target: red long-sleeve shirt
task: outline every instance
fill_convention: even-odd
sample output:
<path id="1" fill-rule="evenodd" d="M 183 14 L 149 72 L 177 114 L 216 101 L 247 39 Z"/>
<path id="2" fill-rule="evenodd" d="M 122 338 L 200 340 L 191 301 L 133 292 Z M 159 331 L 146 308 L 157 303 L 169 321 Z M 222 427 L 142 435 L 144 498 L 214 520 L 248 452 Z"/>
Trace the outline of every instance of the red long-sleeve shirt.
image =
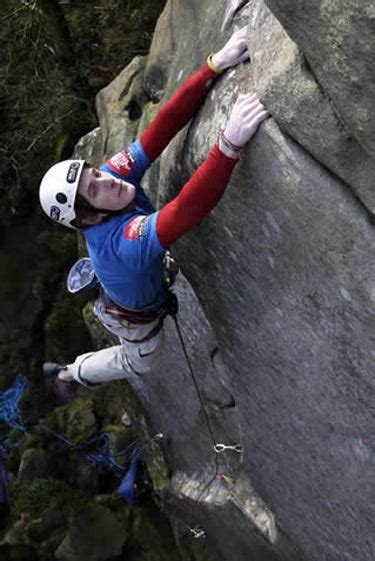
<path id="1" fill-rule="evenodd" d="M 230 178 L 233 168 L 238 160 L 228 157 L 221 152 L 216 143 L 203 164 L 197 170 L 191 178 L 184 186 L 178 196 L 160 210 L 157 222 L 157 234 L 162 245 L 169 246 L 197 224 L 216 206 L 224 192 Z M 179 89 L 161 110 L 158 115 L 141 136 L 140 141 L 147 155 L 151 161 L 157 158 L 170 141 L 192 118 L 196 113 L 203 101 L 204 97 L 211 82 L 217 75 L 205 64 L 191 77 Z"/>
<path id="2" fill-rule="evenodd" d="M 135 141 L 128 152 L 119 152 L 102 166 L 102 170 L 137 186 L 136 199 L 138 209 L 134 212 L 120 214 L 84 230 L 89 251 L 96 274 L 107 294 L 116 302 L 129 309 L 160 309 L 165 300 L 165 288 L 162 274 L 165 249 L 204 218 L 217 203 L 224 191 L 237 160 L 226 157 L 215 143 L 207 158 L 183 187 L 180 194 L 156 213 L 139 183 L 151 160 L 157 157 L 173 137 L 195 114 L 202 102 L 210 82 L 216 75 L 205 65 L 183 85 L 161 111 L 139 140 Z"/>

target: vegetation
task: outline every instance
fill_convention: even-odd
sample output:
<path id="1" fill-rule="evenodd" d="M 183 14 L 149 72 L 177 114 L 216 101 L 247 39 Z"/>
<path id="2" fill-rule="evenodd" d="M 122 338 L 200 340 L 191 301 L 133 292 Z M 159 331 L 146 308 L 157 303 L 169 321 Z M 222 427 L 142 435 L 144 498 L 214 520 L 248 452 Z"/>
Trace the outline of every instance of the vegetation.
<path id="1" fill-rule="evenodd" d="M 124 398 L 125 386 L 113 384 L 92 394 L 92 403 L 78 398 L 70 407 L 58 407 L 51 413 L 54 402 L 42 383 L 41 363 L 48 358 L 64 361 L 89 347 L 81 316 L 80 304 L 64 294 L 65 275 L 77 255 L 77 237 L 40 219 L 37 190 L 42 173 L 56 160 L 69 157 L 77 140 L 97 125 L 94 107 L 94 97 L 135 55 L 147 54 L 156 20 L 166 0 L 71 0 L 66 6 L 59 0 L 2 0 L 0 8 L 0 116 L 1 120 L 0 137 L 0 278 L 3 287 L 0 303 L 3 315 L 0 325 L 2 340 L 0 351 L 1 391 L 9 386 L 18 371 L 28 376 L 29 383 L 21 404 L 22 418 L 27 425 L 36 425 L 44 415 L 46 424 L 75 441 L 105 429 L 113 435 L 115 450 L 122 449 L 130 437 L 129 430 L 118 426 L 124 409 L 145 429 L 145 421 L 130 397 Z M 0 559 L 5 554 L 12 558 L 36 559 L 50 561 L 67 534 L 70 518 L 98 493 L 107 493 L 124 525 L 124 532 L 128 534 L 134 522 L 127 514 L 129 510 L 118 496 L 109 494 L 118 483 L 111 473 L 98 476 L 75 449 L 69 450 L 50 436 L 33 432 L 19 447 L 15 446 L 7 458 L 7 466 L 13 475 L 11 487 L 10 514 L 0 537 L 7 535 L 8 543 L 0 546 Z M 17 475 L 21 460 L 28 450 L 45 451 L 49 471 L 21 483 Z M 151 463 L 151 473 L 158 486 L 166 479 L 166 469 L 159 455 Z M 125 557 L 130 559 L 131 548 L 142 551 L 144 538 L 139 523 L 137 529 L 141 543 L 128 541 Z M 166 551 L 171 551 L 171 558 L 179 559 L 168 536 L 165 549 L 155 559 L 166 559 Z M 15 444 L 22 435 L 14 430 L 9 436 Z M 151 543 L 144 551 L 149 560 L 154 547 Z M 95 500 L 105 500 L 106 494 L 99 494 Z M 145 455 L 155 455 L 151 445 Z M 156 515 L 152 509 L 149 524 Z M 152 537 L 157 532 L 147 529 Z"/>
<path id="2" fill-rule="evenodd" d="M 36 479 L 27 486 L 21 484 L 16 480 L 12 483 L 11 490 L 11 519 L 14 521 L 24 516 L 29 520 L 39 518 L 49 508 L 53 507 L 62 511 L 65 518 L 69 515 L 73 506 L 84 504 L 87 499 L 84 493 L 70 487 L 64 482 L 50 478 L 40 479 Z"/>
<path id="3" fill-rule="evenodd" d="M 75 353 L 78 347 L 86 350 L 86 332 L 80 337 L 76 334 L 82 324 L 78 305 L 70 304 L 67 316 L 75 325 L 74 334 L 60 337 L 56 326 L 64 312 L 62 303 L 54 310 L 54 302 L 61 294 L 66 274 L 77 255 L 76 237 L 67 231 L 57 231 L 52 223 L 42 216 L 37 194 L 40 179 L 51 164 L 60 159 L 69 157 L 77 140 L 97 125 L 94 104 L 95 94 L 104 86 L 138 53 L 147 53 L 157 18 L 166 0 L 71 0 L 63 6 L 63 0 L 2 0 L 0 8 L 0 158 L 0 278 L 3 290 L 0 295 L 1 318 L 0 323 L 1 344 L 0 349 L 0 388 L 8 387 L 16 372 L 22 372 L 38 385 L 42 362 L 56 350 L 56 344 Z M 52 311 L 51 336 L 45 341 L 45 321 Z M 40 398 L 34 405 L 40 410 Z"/>
<path id="4" fill-rule="evenodd" d="M 166 0 L 70 0 L 69 4 L 61 4 L 56 0 L 3 0 L 0 9 L 0 45 L 2 56 L 0 62 L 0 116 L 2 125 L 0 135 L 0 192 L 2 225 L 12 216 L 25 215 L 34 207 L 36 200 L 35 191 L 43 171 L 56 160 L 69 156 L 78 138 L 96 125 L 94 98 L 98 90 L 105 85 L 137 54 L 145 54 L 148 50 L 156 20 Z"/>

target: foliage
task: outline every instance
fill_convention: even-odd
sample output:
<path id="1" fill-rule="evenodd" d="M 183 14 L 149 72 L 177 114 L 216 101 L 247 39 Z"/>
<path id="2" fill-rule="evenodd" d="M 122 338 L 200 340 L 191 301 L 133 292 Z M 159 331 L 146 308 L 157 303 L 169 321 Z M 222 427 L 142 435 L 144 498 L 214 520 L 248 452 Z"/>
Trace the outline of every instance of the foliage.
<path id="1" fill-rule="evenodd" d="M 11 519 L 16 520 L 22 517 L 26 517 L 30 520 L 39 518 L 47 509 L 53 506 L 62 510 L 65 516 L 69 515 L 73 508 L 85 503 L 87 499 L 85 495 L 77 490 L 70 487 L 65 483 L 51 478 L 40 478 L 35 480 L 28 485 L 22 485 L 16 480 L 13 481 L 11 487 Z"/>
<path id="2" fill-rule="evenodd" d="M 45 359 L 48 361 L 59 361 L 64 363 L 68 363 L 91 347 L 91 341 L 88 334 L 82 317 L 81 306 L 80 302 L 77 297 L 67 294 L 64 287 L 63 291 L 59 291 L 59 297 L 55 303 L 45 323 Z"/>
<path id="3" fill-rule="evenodd" d="M 16 4 L 15 0 L 3 0 L 0 33 L 0 43 L 2 55 L 0 63 L 1 84 L 0 89 L 0 111 L 3 125 L 0 137 L 1 164 L 0 171 L 2 188 L 15 188 L 21 191 L 26 190 L 39 180 L 41 162 L 48 164 L 54 160 L 56 145 L 67 135 L 72 138 L 81 133 L 95 121 L 89 110 L 89 104 L 86 100 L 86 92 L 77 79 L 77 75 L 73 63 L 72 72 L 68 72 L 67 63 L 73 59 L 65 40 L 55 20 L 42 8 L 37 0 L 22 0 Z M 16 213 L 18 208 L 10 210 L 8 200 L 3 217 Z"/>
<path id="4" fill-rule="evenodd" d="M 134 55 L 147 52 L 156 20 L 166 0 L 74 0 L 63 9 L 56 0 L 3 0 L 0 9 L 0 46 L 2 54 L 0 61 L 0 117 L 2 124 L 0 135 L 0 218 L 3 223 L 22 210 L 23 216 L 35 208 L 36 196 L 28 197 L 26 193 L 35 191 L 43 171 L 58 159 L 69 157 L 78 138 L 96 125 L 94 110 L 94 97 L 98 90 L 115 77 L 116 72 L 127 64 Z"/>
<path id="5" fill-rule="evenodd" d="M 98 89 L 104 86 L 118 74 L 131 60 L 134 56 L 147 54 L 157 18 L 161 12 L 166 0 L 81 0 L 70 3 L 64 10 L 74 44 L 79 45 L 79 62 L 81 75 L 86 76 L 90 84 Z"/>
<path id="6" fill-rule="evenodd" d="M 49 314 L 61 279 L 76 257 L 75 236 L 47 224 L 39 205 L 37 194 L 39 182 L 45 170 L 56 161 L 70 156 L 78 139 L 97 125 L 94 109 L 94 99 L 98 90 L 114 78 L 118 68 L 125 66 L 135 53 L 148 51 L 152 31 L 165 0 L 70 0 L 70 4 L 63 7 L 58 0 L 3 0 L 0 4 L 0 103 L 0 275 L 2 283 L 2 305 L 0 363 L 3 379 L 8 373 L 10 378 L 18 371 L 38 371 L 44 352 L 42 318 Z M 56 342 L 56 329 L 52 334 Z"/>

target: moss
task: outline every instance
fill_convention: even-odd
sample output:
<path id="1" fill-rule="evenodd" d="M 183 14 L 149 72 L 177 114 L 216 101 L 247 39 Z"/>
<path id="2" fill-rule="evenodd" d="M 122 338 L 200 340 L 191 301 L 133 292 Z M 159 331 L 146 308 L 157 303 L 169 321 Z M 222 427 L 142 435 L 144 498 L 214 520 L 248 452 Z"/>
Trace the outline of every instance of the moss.
<path id="1" fill-rule="evenodd" d="M 134 441 L 134 437 L 131 432 L 123 427 L 116 425 L 108 425 L 103 427 L 103 432 L 108 433 L 111 437 L 111 447 L 112 451 L 115 455 L 126 450 Z M 129 459 L 130 454 L 131 450 L 129 452 L 123 455 L 116 457 L 116 462 L 123 467 L 124 467 Z"/>
<path id="2" fill-rule="evenodd" d="M 50 259 L 42 262 L 39 269 L 38 274 L 32 285 L 32 292 L 35 298 L 48 305 L 48 303 L 54 300 L 55 291 L 60 279 L 59 271 L 56 268 L 55 261 Z"/>
<path id="3" fill-rule="evenodd" d="M 169 471 L 164 459 L 163 453 L 159 443 L 153 440 L 154 434 L 137 396 L 129 384 L 125 381 L 117 381 L 102 387 L 93 396 L 95 417 L 102 426 L 109 424 L 119 424 L 124 411 L 128 414 L 132 421 L 130 429 L 118 428 L 116 434 L 123 435 L 124 442 L 129 441 L 136 438 L 141 441 L 145 446 L 143 455 L 155 490 L 160 491 L 170 484 Z"/>
<path id="4" fill-rule="evenodd" d="M 0 559 L 3 561 L 40 561 L 36 552 L 35 549 L 30 546 L 21 544 L 13 544 L 15 545 L 7 544 L 0 544 Z"/>
<path id="5" fill-rule="evenodd" d="M 132 538 L 137 542 L 140 547 L 140 551 L 137 557 L 137 561 L 182 561 L 183 557 L 177 548 L 172 536 L 171 526 L 165 516 L 157 509 L 155 505 L 150 504 L 147 509 L 137 509 L 134 513 L 134 519 L 132 531 Z"/>
<path id="6" fill-rule="evenodd" d="M 116 557 L 121 553 L 126 537 L 124 530 L 117 518 L 109 509 L 96 503 L 91 503 L 86 505 L 80 510 L 75 512 L 70 521 L 68 534 L 56 552 L 56 558 L 70 559 L 72 561 L 80 561 L 83 559 L 89 559 L 92 561 L 98 561 Z"/>
<path id="7" fill-rule="evenodd" d="M 69 137 L 65 134 L 57 138 L 55 145 L 55 161 L 59 161 L 63 159 L 63 154 L 67 144 L 69 141 Z"/>
<path id="8" fill-rule="evenodd" d="M 75 236 L 63 229 L 58 230 L 52 223 L 49 228 L 37 235 L 37 243 L 41 254 L 39 261 L 37 274 L 33 280 L 32 287 L 32 291 L 34 296 L 44 303 L 44 308 L 47 310 L 51 303 L 57 299 L 61 293 L 65 292 L 64 281 L 61 282 L 62 276 L 65 280 L 66 273 L 77 256 L 77 246 Z"/>
<path id="9" fill-rule="evenodd" d="M 165 0 L 101 0 L 95 10 L 88 10 L 78 4 L 65 10 L 65 14 L 68 21 L 73 40 L 80 45 L 80 53 L 81 69 L 87 77 L 88 81 L 98 89 L 106 85 L 110 79 L 120 71 L 122 67 L 126 66 L 135 55 L 147 53 L 151 39 L 156 20 L 165 5 Z"/>
<path id="10" fill-rule="evenodd" d="M 93 410 L 93 402 L 91 399 L 79 397 L 73 400 L 65 410 L 64 426 L 66 427 L 67 438 L 75 443 L 80 443 L 97 434 L 98 430 L 95 416 Z"/>
<path id="11" fill-rule="evenodd" d="M 52 257 L 56 258 L 58 267 L 65 270 L 73 263 L 77 256 L 77 244 L 75 236 L 68 232 L 57 230 L 57 228 L 50 228 L 52 229 L 44 230 L 38 237 L 38 242 L 43 247 L 48 249 Z"/>
<path id="12" fill-rule="evenodd" d="M 63 540 L 66 534 L 66 528 L 62 528 L 58 530 L 55 530 L 49 538 L 42 541 L 38 541 L 38 561 L 50 561 L 55 558 L 54 554 L 60 544 Z"/>
<path id="13" fill-rule="evenodd" d="M 61 511 L 64 516 L 69 516 L 73 510 L 79 508 L 87 501 L 87 497 L 80 491 L 69 486 L 65 483 L 51 478 L 40 478 L 34 480 L 30 485 L 22 485 L 16 480 L 12 480 L 10 491 L 10 508 L 11 520 L 15 521 L 21 518 L 24 520 L 34 520 L 40 518 L 46 510 L 53 506 Z"/>
<path id="14" fill-rule="evenodd" d="M 128 383 L 124 381 L 117 381 L 103 388 L 94 398 L 94 407 L 96 416 L 103 419 L 107 423 L 119 423 L 124 410 L 132 418 L 131 434 L 145 445 L 144 456 L 153 484 L 155 490 L 159 491 L 169 485 L 170 481 L 168 468 L 165 462 L 161 447 L 157 441 L 153 441 L 154 433 L 136 394 Z"/>
<path id="15" fill-rule="evenodd" d="M 77 355 L 87 352 L 92 346 L 91 340 L 82 317 L 82 313 L 79 301 L 73 296 L 64 291 L 54 305 L 45 323 L 45 358 L 47 361 L 70 362 L 74 360 Z"/>
<path id="16" fill-rule="evenodd" d="M 8 432 L 7 437 L 8 441 L 11 446 L 12 446 L 16 445 L 24 440 L 24 432 L 18 429 L 14 428 L 13 428 Z"/>
<path id="17" fill-rule="evenodd" d="M 0 255 L 0 282 L 2 289 L 2 299 L 7 298 L 5 299 L 13 298 L 14 294 L 19 293 L 23 293 L 26 289 L 26 284 L 28 280 L 25 276 L 23 268 L 22 268 L 12 252 L 7 253 L 1 252 Z"/>
<path id="18" fill-rule="evenodd" d="M 93 395 L 95 415 L 100 419 L 103 424 L 117 424 L 121 423 L 121 418 L 125 410 L 129 414 L 131 418 L 137 418 L 140 413 L 140 407 L 136 396 L 129 385 L 126 381 L 116 381 L 103 386 Z"/>

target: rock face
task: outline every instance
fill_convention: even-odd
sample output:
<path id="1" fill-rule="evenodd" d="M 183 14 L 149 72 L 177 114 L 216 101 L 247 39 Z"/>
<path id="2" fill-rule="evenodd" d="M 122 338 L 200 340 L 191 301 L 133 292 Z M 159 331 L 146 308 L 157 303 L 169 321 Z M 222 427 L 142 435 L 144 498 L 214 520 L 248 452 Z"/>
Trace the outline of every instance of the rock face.
<path id="1" fill-rule="evenodd" d="M 255 0 L 252 5 L 249 33 L 249 45 L 252 55 L 252 70 L 257 91 L 277 121 L 278 125 L 335 175 L 350 187 L 372 214 L 375 212 L 375 190 L 373 184 L 375 169 L 375 159 L 358 140 L 355 128 L 344 122 L 334 100 L 316 78 L 306 60 L 305 55 L 292 40 L 278 21 L 261 0 Z M 353 98 L 350 90 L 342 85 L 342 89 L 350 103 L 344 106 L 348 111 Z M 360 53 L 352 53 L 353 59 L 360 57 Z M 357 109 L 363 107 L 358 104 Z"/>
<path id="2" fill-rule="evenodd" d="M 165 433 L 163 450 L 171 471 L 171 485 L 159 493 L 182 535 L 199 525 L 205 530 L 207 547 L 217 561 L 271 561 L 282 560 L 373 561 L 375 546 L 373 523 L 375 507 L 371 500 L 375 481 L 374 414 L 374 384 L 370 369 L 374 359 L 374 245 L 372 224 L 375 202 L 372 180 L 375 166 L 373 128 L 370 106 L 372 98 L 373 9 L 370 2 L 267 1 L 278 21 L 261 0 L 246 2 L 169 0 L 158 24 L 147 64 L 139 60 L 123 72 L 123 87 L 117 81 L 98 97 L 101 103 L 110 98 L 116 109 L 124 98 L 128 108 L 138 107 L 130 126 L 138 135 L 158 108 L 228 35 L 247 22 L 252 62 L 218 78 L 193 122 L 179 134 L 145 178 L 145 186 L 159 205 L 174 196 L 208 153 L 239 91 L 257 91 L 275 117 L 264 123 L 237 166 L 226 195 L 208 219 L 176 245 L 175 251 L 187 280 L 181 277 L 175 288 L 180 298 L 179 321 L 205 408 L 203 412 L 171 318 L 167 322 L 167 351 L 162 370 L 141 381 L 136 389 L 157 432 Z M 119 130 L 109 107 L 99 111 L 103 146 L 121 150 Z M 242 454 L 230 449 L 215 455 L 211 436 L 218 443 L 243 445 Z M 132 87 L 143 83 L 142 92 Z M 82 143 L 82 156 L 89 148 Z"/>
<path id="3" fill-rule="evenodd" d="M 299 45 L 324 92 L 332 101 L 346 128 L 352 133 L 371 155 L 375 155 L 375 120 L 373 114 L 373 108 L 375 97 L 373 85 L 375 76 L 373 61 L 373 54 L 375 47 L 375 4 L 370 0 L 313 0 L 309 2 L 302 0 L 265 0 L 267 4 L 292 38 Z"/>
<path id="4" fill-rule="evenodd" d="M 72 520 L 71 527 L 69 533 L 56 552 L 56 559 L 59 561 L 79 561 L 82 559 L 89 559 L 93 561 L 100 561 L 118 556 L 121 553 L 126 537 L 122 531 L 121 525 L 111 511 L 100 505 L 91 505 L 83 511 L 77 514 L 76 519 Z"/>

